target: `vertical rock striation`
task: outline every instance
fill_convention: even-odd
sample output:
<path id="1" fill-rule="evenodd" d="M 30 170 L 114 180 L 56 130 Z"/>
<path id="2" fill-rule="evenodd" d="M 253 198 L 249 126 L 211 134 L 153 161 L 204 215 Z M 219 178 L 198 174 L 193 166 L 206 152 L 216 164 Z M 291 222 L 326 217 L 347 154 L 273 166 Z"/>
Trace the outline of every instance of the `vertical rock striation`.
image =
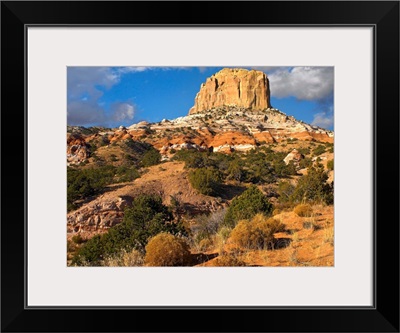
<path id="1" fill-rule="evenodd" d="M 271 107 L 270 102 L 270 97 L 269 82 L 266 74 L 260 71 L 241 69 L 225 68 L 208 78 L 201 86 L 200 90 L 196 96 L 195 101 L 195 105 L 190 109 L 189 114 L 194 114 L 217 107 L 226 106 L 234 106 L 257 110 L 263 110 Z"/>

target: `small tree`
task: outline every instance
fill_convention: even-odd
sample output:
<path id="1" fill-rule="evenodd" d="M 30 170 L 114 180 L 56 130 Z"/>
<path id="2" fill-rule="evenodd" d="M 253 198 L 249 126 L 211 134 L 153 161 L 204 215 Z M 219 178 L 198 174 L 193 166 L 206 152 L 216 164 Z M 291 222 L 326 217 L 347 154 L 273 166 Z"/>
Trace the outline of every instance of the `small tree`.
<path id="1" fill-rule="evenodd" d="M 152 148 L 144 154 L 141 162 L 144 167 L 147 167 L 159 164 L 161 161 L 161 155 L 157 149 Z"/>
<path id="2" fill-rule="evenodd" d="M 213 168 L 202 168 L 193 170 L 189 174 L 189 180 L 192 186 L 202 194 L 207 195 L 217 195 L 219 191 L 221 184 L 221 176 L 219 171 Z"/>
<path id="3" fill-rule="evenodd" d="M 318 156 L 325 152 L 326 150 L 325 146 L 321 145 L 318 145 L 317 147 L 313 149 L 313 152 L 314 156 Z"/>
<path id="4" fill-rule="evenodd" d="M 334 170 L 334 160 L 328 160 L 327 162 L 327 166 L 328 170 Z"/>
<path id="5" fill-rule="evenodd" d="M 239 196 L 235 197 L 232 201 L 229 208 L 224 220 L 225 224 L 232 227 L 236 225 L 237 221 L 245 219 L 250 219 L 258 213 L 261 213 L 267 216 L 271 214 L 273 209 L 273 205 L 269 202 L 267 197 L 254 185 L 250 187 Z"/>
<path id="6" fill-rule="evenodd" d="M 243 168 L 239 163 L 239 161 L 235 159 L 229 165 L 227 171 L 228 176 L 227 177 L 228 179 L 232 179 L 240 182 L 241 181 L 243 180 L 244 173 Z"/>
<path id="7" fill-rule="evenodd" d="M 308 173 L 300 178 L 296 187 L 290 198 L 291 201 L 296 203 L 309 202 L 322 201 L 328 204 L 333 203 L 333 186 L 326 183 L 328 176 L 324 170 L 322 165 L 317 165 L 317 167 L 312 167 L 308 168 Z"/>
<path id="8" fill-rule="evenodd" d="M 294 186 L 288 182 L 284 181 L 282 181 L 278 183 L 278 187 L 277 191 L 279 195 L 279 200 L 281 203 L 288 202 L 295 189 L 295 186 Z"/>

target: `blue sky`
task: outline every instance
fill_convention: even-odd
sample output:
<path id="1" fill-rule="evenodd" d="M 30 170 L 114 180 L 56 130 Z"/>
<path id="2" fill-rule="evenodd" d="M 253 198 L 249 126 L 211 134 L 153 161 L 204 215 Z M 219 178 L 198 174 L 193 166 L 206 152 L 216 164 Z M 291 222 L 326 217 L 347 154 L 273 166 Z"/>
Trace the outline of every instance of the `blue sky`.
<path id="1" fill-rule="evenodd" d="M 151 122 L 157 122 L 163 119 L 170 119 L 187 115 L 189 110 L 194 105 L 194 99 L 202 84 L 209 77 L 224 67 L 67 67 L 67 125 L 116 127 L 122 125 L 127 126 L 145 120 Z M 333 67 L 251 67 L 265 72 L 270 80 L 271 102 L 272 106 L 300 120 L 328 129 L 333 129 L 333 99 L 334 71 Z M 251 69 L 246 66 L 234 66 Z"/>

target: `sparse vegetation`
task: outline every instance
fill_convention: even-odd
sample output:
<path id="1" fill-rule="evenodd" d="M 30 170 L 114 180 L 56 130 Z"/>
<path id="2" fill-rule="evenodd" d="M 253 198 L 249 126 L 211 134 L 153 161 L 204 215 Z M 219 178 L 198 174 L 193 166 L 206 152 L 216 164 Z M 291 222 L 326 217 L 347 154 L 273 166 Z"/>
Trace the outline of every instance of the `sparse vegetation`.
<path id="1" fill-rule="evenodd" d="M 267 198 L 255 185 L 250 187 L 239 196 L 233 199 L 230 205 L 224 220 L 224 223 L 229 226 L 235 226 L 239 220 L 247 219 L 251 218 L 258 213 L 261 213 L 267 216 L 271 215 L 273 209 L 273 205 L 269 202 Z"/>
<path id="2" fill-rule="evenodd" d="M 223 253 L 223 254 L 218 257 L 217 257 L 215 266 L 224 267 L 237 267 L 246 266 L 246 263 L 240 259 L 239 259 L 237 255 L 229 253 Z"/>
<path id="3" fill-rule="evenodd" d="M 174 223 L 172 220 L 172 215 L 167 207 L 162 204 L 161 198 L 147 195 L 142 195 L 134 199 L 134 200 L 131 208 L 126 209 L 123 222 L 116 226 L 109 229 L 107 233 L 93 237 L 80 249 L 74 257 L 72 263 L 78 265 L 84 262 L 90 265 L 99 265 L 104 258 L 114 255 L 123 250 L 129 251 L 135 249 L 143 252 L 148 240 L 152 237 L 162 232 L 167 232 L 173 234 L 180 234 L 185 235 L 186 231 L 180 223 Z"/>
<path id="4" fill-rule="evenodd" d="M 124 267 L 143 266 L 144 262 L 144 254 L 139 251 L 134 249 L 130 251 L 123 249 L 122 251 L 112 256 L 110 256 L 106 257 L 102 263 L 102 266 L 115 267 Z"/>
<path id="5" fill-rule="evenodd" d="M 314 151 L 312 151 L 314 156 L 318 156 L 324 153 L 326 150 L 325 146 L 321 145 L 319 145 L 312 150 Z"/>
<path id="6" fill-rule="evenodd" d="M 85 208 L 71 213 L 68 217 L 76 216 L 76 222 L 68 227 L 67 254 L 68 265 L 85 266 L 223 266 L 227 267 L 248 266 L 313 266 L 333 264 L 333 192 L 332 171 L 334 167 L 332 143 L 313 142 L 276 136 L 264 122 L 277 120 L 266 110 L 259 114 L 232 107 L 221 107 L 190 118 L 189 122 L 162 121 L 157 124 L 133 126 L 124 132 L 107 129 L 68 128 L 69 133 L 77 133 L 79 140 L 86 140 L 88 153 L 80 163 L 72 159 L 67 171 L 68 211 L 84 206 Z M 296 148 L 304 158 L 286 164 L 283 159 Z M 241 151 L 254 138 L 256 143 L 253 149 Z M 86 207 L 96 212 L 86 221 Z M 258 131 L 271 133 L 272 139 L 259 135 Z M 188 149 L 174 148 L 182 143 L 188 143 Z M 164 146 L 160 153 L 153 145 L 158 148 Z"/>

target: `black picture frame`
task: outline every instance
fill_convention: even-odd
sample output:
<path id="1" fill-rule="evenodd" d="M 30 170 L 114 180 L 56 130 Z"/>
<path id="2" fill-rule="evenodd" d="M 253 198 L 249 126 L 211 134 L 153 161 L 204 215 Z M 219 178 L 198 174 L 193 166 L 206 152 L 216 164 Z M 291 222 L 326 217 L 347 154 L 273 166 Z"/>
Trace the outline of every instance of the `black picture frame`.
<path id="1" fill-rule="evenodd" d="M 399 332 L 399 1 L 275 1 L 239 2 L 209 2 L 63 1 L 26 2 L 22 1 L 1 1 L 1 172 L 1 328 L 3 332 L 121 332 L 129 331 L 158 332 L 230 332 Z M 233 307 L 229 308 L 209 307 L 88 308 L 80 307 L 30 308 L 26 307 L 25 252 L 27 241 L 25 231 L 27 201 L 26 190 L 26 130 L 26 30 L 29 25 L 54 25 L 111 26 L 120 25 L 221 26 L 289 25 L 294 26 L 371 26 L 374 30 L 374 83 L 374 273 L 374 305 L 370 307 Z M 360 156 L 355 156 L 354 162 L 358 163 Z"/>

